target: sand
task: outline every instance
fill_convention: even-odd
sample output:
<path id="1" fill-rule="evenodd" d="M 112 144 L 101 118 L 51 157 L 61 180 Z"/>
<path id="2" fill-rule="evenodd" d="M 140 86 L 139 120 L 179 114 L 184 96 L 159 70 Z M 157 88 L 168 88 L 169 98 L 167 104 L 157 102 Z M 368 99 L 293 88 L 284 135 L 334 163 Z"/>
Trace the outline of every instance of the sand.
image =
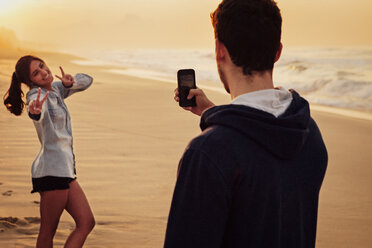
<path id="1" fill-rule="evenodd" d="M 66 100 L 72 119 L 78 181 L 85 191 L 95 216 L 97 224 L 87 241 L 85 247 L 93 248 L 104 247 L 128 247 L 132 248 L 153 247 L 162 247 L 170 204 L 176 177 L 178 162 L 189 140 L 200 133 L 199 126 L 199 118 L 179 108 L 173 99 L 174 84 L 110 73 L 105 70 L 113 67 L 89 67 L 70 64 L 71 56 L 48 53 L 35 53 L 46 61 L 54 74 L 59 74 L 58 66 L 62 65 L 66 72 L 73 74 L 79 72 L 88 73 L 94 77 L 94 85 L 86 91 L 75 94 Z M 323 248 L 342 247 L 372 247 L 372 184 L 369 178 L 372 173 L 372 122 L 321 111 L 311 111 L 321 130 L 329 153 L 329 165 L 320 196 L 317 247 Z M 34 247 L 39 227 L 39 194 L 30 194 L 31 186 L 31 164 L 40 147 L 33 124 L 26 114 L 18 117 L 9 114 L 4 107 L 0 107 L 0 247 Z M 14 58 L 0 59 L 0 92 L 2 96 L 8 87 L 15 62 Z M 61 247 L 74 225 L 71 217 L 64 212 L 55 239 L 55 247 Z M 206 90 L 212 101 L 218 104 L 228 103 L 229 99 L 226 95 Z"/>

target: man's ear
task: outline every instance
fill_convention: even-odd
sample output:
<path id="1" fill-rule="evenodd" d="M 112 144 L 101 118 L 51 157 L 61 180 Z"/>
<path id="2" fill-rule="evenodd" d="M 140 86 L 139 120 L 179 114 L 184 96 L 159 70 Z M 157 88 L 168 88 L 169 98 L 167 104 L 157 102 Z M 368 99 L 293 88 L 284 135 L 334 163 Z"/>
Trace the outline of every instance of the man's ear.
<path id="1" fill-rule="evenodd" d="M 227 51 L 227 50 L 224 44 L 222 43 L 217 39 L 215 41 L 215 50 L 217 62 L 218 61 L 220 62 L 226 59 Z"/>
<path id="2" fill-rule="evenodd" d="M 277 50 L 275 58 L 275 62 L 274 63 L 278 61 L 281 55 L 283 47 L 282 43 L 281 42 L 278 50 Z"/>

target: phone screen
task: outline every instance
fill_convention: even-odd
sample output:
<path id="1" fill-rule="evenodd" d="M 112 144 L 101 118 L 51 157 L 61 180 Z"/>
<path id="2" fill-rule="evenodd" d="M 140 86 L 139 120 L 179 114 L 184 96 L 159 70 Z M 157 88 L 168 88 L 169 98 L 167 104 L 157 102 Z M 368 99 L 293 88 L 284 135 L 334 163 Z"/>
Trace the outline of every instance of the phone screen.
<path id="1" fill-rule="evenodd" d="M 179 105 L 183 107 L 196 106 L 195 96 L 191 99 L 187 99 L 190 89 L 192 89 L 196 88 L 195 81 L 195 71 L 192 69 L 183 69 L 178 71 L 177 75 L 178 81 L 178 87 L 180 102 L 179 100 Z"/>
<path id="2" fill-rule="evenodd" d="M 194 86 L 194 76 L 191 74 L 183 74 L 185 75 L 180 75 L 180 82 L 181 86 L 191 88 L 195 87 Z"/>

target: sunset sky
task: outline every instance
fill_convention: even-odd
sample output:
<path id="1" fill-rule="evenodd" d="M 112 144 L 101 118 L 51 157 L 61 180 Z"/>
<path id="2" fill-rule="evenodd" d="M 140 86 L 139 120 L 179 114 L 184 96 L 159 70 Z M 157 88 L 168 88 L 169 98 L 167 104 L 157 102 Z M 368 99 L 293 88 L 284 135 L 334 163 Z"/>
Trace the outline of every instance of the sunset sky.
<path id="1" fill-rule="evenodd" d="M 213 32 L 209 15 L 216 7 L 220 1 L 216 0 L 0 0 L 0 27 L 12 30 L 20 41 L 28 41 L 40 48 L 52 47 L 63 50 L 94 49 L 156 48 L 196 48 L 213 47 Z M 278 4 L 281 9 L 283 18 L 283 43 L 287 46 L 323 46 L 327 47 L 342 46 L 372 46 L 372 0 L 279 0 Z"/>

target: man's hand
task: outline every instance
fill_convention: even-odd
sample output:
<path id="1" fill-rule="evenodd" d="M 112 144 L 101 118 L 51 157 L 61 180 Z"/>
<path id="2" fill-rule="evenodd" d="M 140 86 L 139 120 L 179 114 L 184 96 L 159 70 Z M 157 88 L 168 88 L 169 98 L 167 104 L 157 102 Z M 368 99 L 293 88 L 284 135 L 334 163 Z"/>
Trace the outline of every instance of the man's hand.
<path id="1" fill-rule="evenodd" d="M 190 111 L 195 114 L 199 116 L 201 116 L 203 112 L 211 107 L 215 106 L 215 104 L 208 99 L 205 94 L 201 89 L 197 88 L 198 89 L 191 89 L 187 98 L 188 99 L 190 100 L 191 99 L 195 96 L 196 102 L 196 106 L 192 107 L 183 107 L 184 110 Z M 175 94 L 174 98 L 176 102 L 179 102 L 179 95 L 178 88 L 176 88 L 174 92 Z"/>
<path id="2" fill-rule="evenodd" d="M 49 94 L 49 90 L 47 93 L 44 98 L 40 101 L 41 90 L 39 87 L 38 92 L 38 94 L 37 99 L 32 101 L 29 105 L 29 110 L 30 114 L 37 115 L 41 113 L 43 103 L 45 102 Z"/>
<path id="3" fill-rule="evenodd" d="M 75 82 L 73 76 L 72 76 L 69 74 L 65 74 L 61 66 L 58 68 L 60 68 L 62 75 L 62 77 L 61 77 L 57 75 L 54 75 L 61 80 L 64 86 L 68 88 L 72 86 Z"/>

